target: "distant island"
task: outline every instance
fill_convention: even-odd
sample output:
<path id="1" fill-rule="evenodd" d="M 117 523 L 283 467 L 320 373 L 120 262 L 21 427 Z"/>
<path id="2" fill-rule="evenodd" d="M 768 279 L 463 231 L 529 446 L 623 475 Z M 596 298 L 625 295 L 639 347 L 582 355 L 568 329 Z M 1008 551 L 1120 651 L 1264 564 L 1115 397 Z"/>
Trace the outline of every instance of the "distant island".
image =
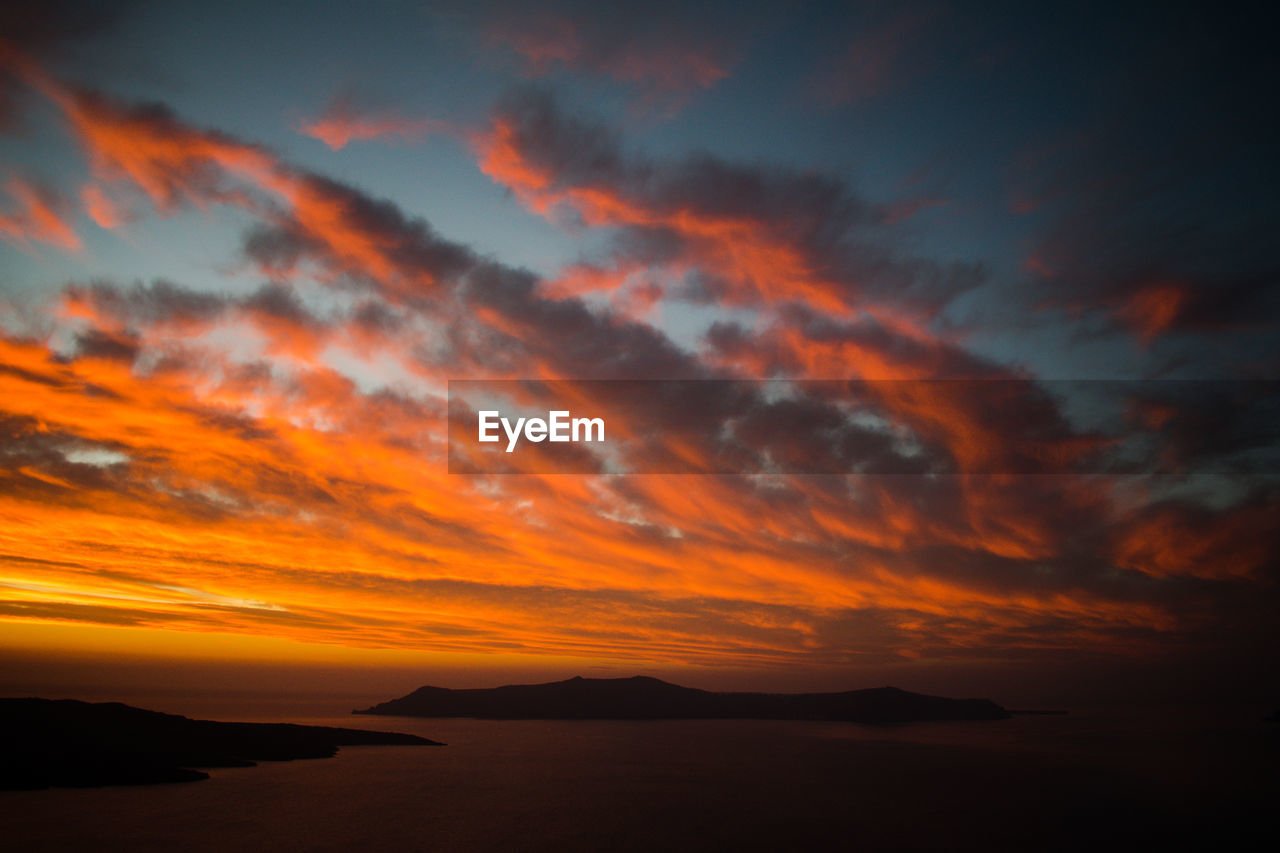
<path id="1" fill-rule="evenodd" d="M 208 774 L 194 768 L 249 767 L 257 762 L 332 757 L 344 745 L 441 745 L 434 741 L 408 734 L 288 724 L 214 722 L 145 710 L 118 703 L 93 703 L 35 698 L 0 698 L 0 727 L 6 735 L 6 753 L 0 761 L 0 789 L 9 790 L 185 782 L 207 779 Z"/>
<path id="2" fill-rule="evenodd" d="M 746 719 L 840 721 L 875 724 L 935 721 L 1008 719 L 1010 715 L 1002 706 L 985 699 L 955 699 L 924 695 L 889 687 L 842 692 L 790 694 L 711 692 L 672 684 L 655 678 L 639 676 L 628 678 L 602 679 L 575 678 L 546 684 L 513 685 L 487 689 L 453 689 L 425 686 L 408 695 L 352 713 L 359 714 L 422 717 L 465 717 L 489 719 Z"/>

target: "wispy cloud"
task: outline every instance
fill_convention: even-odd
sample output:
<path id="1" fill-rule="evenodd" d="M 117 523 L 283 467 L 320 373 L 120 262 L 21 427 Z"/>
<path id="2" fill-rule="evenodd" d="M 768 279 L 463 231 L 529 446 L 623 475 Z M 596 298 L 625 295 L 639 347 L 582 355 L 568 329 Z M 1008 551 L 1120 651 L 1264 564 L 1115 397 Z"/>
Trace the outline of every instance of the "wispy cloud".
<path id="1" fill-rule="evenodd" d="M 63 249 L 75 250 L 81 247 L 82 241 L 68 220 L 68 204 L 48 189 L 20 178 L 12 177 L 3 188 L 15 206 L 11 213 L 0 213 L 0 238 L 25 246 L 35 243 L 47 243 Z"/>
<path id="2" fill-rule="evenodd" d="M 380 139 L 416 140 L 431 134 L 456 132 L 449 123 L 422 118 L 407 118 L 388 111 L 363 108 L 351 94 L 334 98 L 316 119 L 305 121 L 299 125 L 299 132 L 324 142 L 331 150 L 340 150 L 353 141 L 366 141 Z"/>

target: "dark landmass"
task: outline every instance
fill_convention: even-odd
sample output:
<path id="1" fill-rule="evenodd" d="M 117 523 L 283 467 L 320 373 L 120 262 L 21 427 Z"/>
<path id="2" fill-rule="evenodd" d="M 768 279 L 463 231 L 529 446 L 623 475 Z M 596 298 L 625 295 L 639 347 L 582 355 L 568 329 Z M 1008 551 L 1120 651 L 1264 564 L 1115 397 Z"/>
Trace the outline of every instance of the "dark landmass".
<path id="1" fill-rule="evenodd" d="M 213 722 L 140 709 L 118 703 L 100 703 L 32 698 L 0 698 L 0 729 L 4 734 L 0 767 L 0 790 L 187 782 L 209 778 L 207 774 L 193 768 L 254 766 L 254 762 L 331 757 L 343 745 L 440 745 L 433 741 L 407 734 L 288 724 Z"/>
<path id="2" fill-rule="evenodd" d="M 1007 719 L 1010 715 L 1004 708 L 986 699 L 954 699 L 922 695 L 890 687 L 831 693 L 784 694 L 748 693 L 717 693 L 675 685 L 653 678 L 639 676 L 630 678 L 604 679 L 575 678 L 554 683 L 459 690 L 425 686 L 406 696 L 352 713 L 397 716 L 432 717 L 465 717 L 495 719 L 750 719 L 839 721 L 878 724 L 930 721 Z"/>

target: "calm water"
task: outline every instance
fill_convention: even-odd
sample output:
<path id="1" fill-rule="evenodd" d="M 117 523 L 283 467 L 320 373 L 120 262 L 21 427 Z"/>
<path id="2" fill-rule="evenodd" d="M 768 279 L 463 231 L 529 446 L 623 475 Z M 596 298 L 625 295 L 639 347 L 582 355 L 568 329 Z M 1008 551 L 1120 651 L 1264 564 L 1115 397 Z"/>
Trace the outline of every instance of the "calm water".
<path id="1" fill-rule="evenodd" d="M 295 720 L 299 722 L 409 731 L 449 743 L 444 748 L 346 747 L 333 759 L 263 764 L 255 768 L 213 770 L 211 780 L 187 785 L 0 793 L 0 846 L 13 850 L 70 849 L 187 850 L 634 850 L 937 849 L 1010 850 L 1127 848 L 1192 838 L 1229 850 L 1253 827 L 1276 837 L 1271 805 L 1276 803 L 1279 725 L 1262 723 L 1253 709 L 1222 714 L 1089 713 L 977 723 L 931 724 L 884 728 L 839 724 L 750 721 L 579 722 L 442 720 L 339 716 Z"/>

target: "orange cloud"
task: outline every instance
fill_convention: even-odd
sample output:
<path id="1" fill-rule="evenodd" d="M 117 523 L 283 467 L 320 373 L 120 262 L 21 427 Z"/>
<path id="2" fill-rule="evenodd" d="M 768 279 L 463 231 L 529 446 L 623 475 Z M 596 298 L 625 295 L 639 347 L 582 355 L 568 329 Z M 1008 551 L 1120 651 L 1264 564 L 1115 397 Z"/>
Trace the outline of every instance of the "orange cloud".
<path id="1" fill-rule="evenodd" d="M 728 163 L 706 156 L 657 163 L 627 154 L 607 128 L 564 115 L 550 98 L 536 93 L 520 93 L 504 101 L 488 129 L 471 137 L 481 171 L 510 190 L 529 209 L 553 221 L 615 230 L 635 237 L 620 264 L 640 263 L 673 276 L 694 275 L 703 297 L 729 306 L 773 308 L 795 303 L 844 319 L 868 314 L 883 323 L 918 330 L 954 295 L 974 285 L 981 272 L 961 265 L 946 266 L 898 255 L 884 239 L 901 214 L 896 206 L 871 204 L 840 182 L 812 174 Z"/>
<path id="2" fill-rule="evenodd" d="M 607 186 L 559 186 L 555 174 L 527 158 L 513 126 L 499 119 L 489 135 L 477 137 L 481 169 L 496 181 L 512 189 L 530 208 L 549 217 L 561 205 L 572 209 L 590 226 L 636 226 L 671 229 L 689 240 L 696 251 L 698 263 L 724 275 L 735 287 L 735 294 L 743 301 L 759 298 L 770 300 L 802 299 L 823 310 L 841 313 L 849 311 L 842 297 L 843 286 L 814 273 L 808 263 L 794 247 L 773 237 L 762 224 L 744 217 L 705 215 L 686 210 L 655 210 L 638 205 Z"/>
<path id="3" fill-rule="evenodd" d="M 335 98 L 318 118 L 303 122 L 299 127 L 300 132 L 323 142 L 332 150 L 340 150 L 352 141 L 362 141 L 389 137 L 407 139 L 416 139 L 429 134 L 453 131 L 448 123 L 423 119 L 409 119 L 386 113 L 370 113 L 359 109 L 351 97 Z"/>
<path id="4" fill-rule="evenodd" d="M 293 169 L 261 148 L 219 133 L 190 127 L 160 108 L 134 106 L 59 83 L 38 69 L 26 67 L 26 77 L 64 111 L 99 180 L 139 189 L 159 210 L 168 211 L 182 205 L 227 204 L 249 210 L 277 228 L 291 243 L 322 251 L 327 262 L 344 272 L 374 279 L 380 286 L 406 294 L 434 282 L 434 276 L 419 263 L 421 252 L 400 242 L 402 233 L 388 232 L 374 205 L 339 184 Z M 288 273 L 284 267 L 270 272 Z M 284 255 L 298 254 L 290 248 Z"/>
<path id="5" fill-rule="evenodd" d="M 43 242 L 68 250 L 77 250 L 83 244 L 59 208 L 65 207 L 51 193 L 19 178 L 11 178 L 5 186 L 5 191 L 17 204 L 18 210 L 9 214 L 0 214 L 0 237 L 20 245 L 26 245 L 32 242 Z"/>
<path id="6" fill-rule="evenodd" d="M 1271 522 L 1276 511 L 1275 505 L 1254 502 L 1227 514 L 1210 513 L 1192 506 L 1166 505 L 1144 513 L 1123 528 L 1116 539 L 1112 555 L 1117 564 L 1156 577 L 1190 577 L 1221 580 L 1248 577 L 1272 562 L 1280 544 Z"/>
<path id="7" fill-rule="evenodd" d="M 101 186 L 95 183 L 88 183 L 81 189 L 81 198 L 85 211 L 98 226 L 105 229 L 114 229 L 125 223 L 128 217 L 116 202 L 108 196 Z"/>
<path id="8" fill-rule="evenodd" d="M 1135 331 L 1141 341 L 1148 343 L 1178 322 L 1190 298 L 1190 292 L 1186 287 L 1176 282 L 1162 282 L 1147 286 L 1138 291 L 1117 312 L 1118 316 Z"/>

